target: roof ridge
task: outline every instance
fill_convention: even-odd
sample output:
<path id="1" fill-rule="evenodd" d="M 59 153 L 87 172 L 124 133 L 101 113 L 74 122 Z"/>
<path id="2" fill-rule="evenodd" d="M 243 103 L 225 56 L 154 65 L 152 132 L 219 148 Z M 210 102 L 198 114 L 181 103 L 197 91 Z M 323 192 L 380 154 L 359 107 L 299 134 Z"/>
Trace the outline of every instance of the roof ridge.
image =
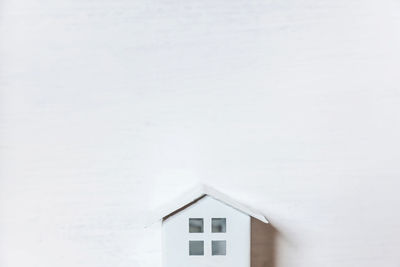
<path id="1" fill-rule="evenodd" d="M 266 217 L 262 213 L 247 206 L 233 199 L 229 196 L 221 192 L 206 184 L 201 183 L 196 186 L 190 190 L 182 194 L 180 199 L 176 199 L 155 213 L 151 217 L 148 221 L 149 221 L 148 226 L 156 222 L 164 219 L 168 217 L 172 216 L 191 205 L 195 203 L 205 195 L 208 195 L 213 198 L 237 210 L 261 221 L 265 223 L 269 223 Z"/>

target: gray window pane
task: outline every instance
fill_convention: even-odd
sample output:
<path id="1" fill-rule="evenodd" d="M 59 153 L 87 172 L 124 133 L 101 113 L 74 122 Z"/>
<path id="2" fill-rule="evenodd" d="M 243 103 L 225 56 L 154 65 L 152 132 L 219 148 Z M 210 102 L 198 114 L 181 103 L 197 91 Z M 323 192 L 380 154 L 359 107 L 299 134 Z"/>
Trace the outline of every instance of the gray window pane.
<path id="1" fill-rule="evenodd" d="M 192 233 L 203 233 L 203 219 L 201 218 L 189 218 L 189 232 Z"/>
<path id="2" fill-rule="evenodd" d="M 215 233 L 225 233 L 226 231 L 226 218 L 212 218 L 212 232 Z"/>
<path id="3" fill-rule="evenodd" d="M 224 240 L 219 240 L 215 241 L 212 241 L 212 255 L 226 255 L 226 241 Z"/>
<path id="4" fill-rule="evenodd" d="M 204 255 L 204 241 L 189 241 L 189 255 L 193 256 L 194 255 Z"/>

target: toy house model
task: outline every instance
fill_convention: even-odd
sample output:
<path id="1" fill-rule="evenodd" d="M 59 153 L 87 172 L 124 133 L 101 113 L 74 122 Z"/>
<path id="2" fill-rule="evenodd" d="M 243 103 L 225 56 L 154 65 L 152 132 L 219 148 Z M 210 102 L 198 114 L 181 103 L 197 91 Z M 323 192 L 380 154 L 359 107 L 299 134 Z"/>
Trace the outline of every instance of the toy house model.
<path id="1" fill-rule="evenodd" d="M 229 197 L 207 186 L 202 185 L 180 198 L 158 215 L 158 219 L 162 221 L 162 239 L 163 267 L 233 267 L 268 266 L 263 258 L 266 251 L 262 251 L 262 245 L 269 242 L 256 237 L 256 232 L 268 223 L 267 219 L 261 214 L 235 201 Z"/>

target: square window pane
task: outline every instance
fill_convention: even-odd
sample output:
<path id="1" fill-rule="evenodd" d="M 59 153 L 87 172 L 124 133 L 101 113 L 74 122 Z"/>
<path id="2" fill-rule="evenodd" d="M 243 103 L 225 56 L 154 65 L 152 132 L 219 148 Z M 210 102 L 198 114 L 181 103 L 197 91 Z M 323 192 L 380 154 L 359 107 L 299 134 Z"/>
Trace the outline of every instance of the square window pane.
<path id="1" fill-rule="evenodd" d="M 226 218 L 212 218 L 212 232 L 215 233 L 225 233 L 226 231 Z"/>
<path id="2" fill-rule="evenodd" d="M 192 233 L 203 233 L 203 219 L 201 218 L 189 218 L 189 232 Z"/>
<path id="3" fill-rule="evenodd" d="M 226 255 L 226 241 L 224 240 L 219 240 L 215 241 L 212 241 L 212 255 Z"/>
<path id="4" fill-rule="evenodd" d="M 194 255 L 204 255 L 204 241 L 189 241 L 189 255 L 193 256 Z"/>

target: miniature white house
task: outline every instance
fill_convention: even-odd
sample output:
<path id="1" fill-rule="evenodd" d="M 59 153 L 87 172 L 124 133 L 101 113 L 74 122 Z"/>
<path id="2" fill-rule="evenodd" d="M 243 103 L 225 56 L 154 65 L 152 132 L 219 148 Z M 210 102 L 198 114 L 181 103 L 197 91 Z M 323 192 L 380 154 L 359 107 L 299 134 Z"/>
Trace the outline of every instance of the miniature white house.
<path id="1" fill-rule="evenodd" d="M 255 247 L 251 243 L 254 220 L 256 220 L 263 225 L 268 224 L 268 220 L 260 213 L 253 210 L 208 186 L 201 185 L 174 202 L 166 209 L 159 214 L 157 218 L 162 221 L 162 239 L 163 267 L 247 267 L 254 266 L 251 262 L 251 250 Z"/>

